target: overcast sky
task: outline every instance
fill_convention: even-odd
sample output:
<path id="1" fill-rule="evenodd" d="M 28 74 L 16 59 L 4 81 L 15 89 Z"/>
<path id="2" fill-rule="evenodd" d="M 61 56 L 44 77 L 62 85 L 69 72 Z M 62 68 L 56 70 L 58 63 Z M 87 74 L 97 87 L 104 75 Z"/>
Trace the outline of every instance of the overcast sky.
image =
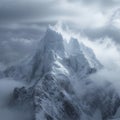
<path id="1" fill-rule="evenodd" d="M 36 47 L 38 42 L 49 24 L 53 25 L 58 21 L 62 21 L 66 23 L 74 30 L 79 33 L 81 32 L 82 34 L 86 35 L 89 39 L 94 40 L 96 40 L 100 38 L 109 37 L 115 41 L 116 43 L 120 43 L 120 7 L 119 9 L 120 4 L 120 0 L 0 0 L 0 61 L 4 63 L 8 63 L 14 61 L 23 57 L 31 53 L 35 50 Z"/>

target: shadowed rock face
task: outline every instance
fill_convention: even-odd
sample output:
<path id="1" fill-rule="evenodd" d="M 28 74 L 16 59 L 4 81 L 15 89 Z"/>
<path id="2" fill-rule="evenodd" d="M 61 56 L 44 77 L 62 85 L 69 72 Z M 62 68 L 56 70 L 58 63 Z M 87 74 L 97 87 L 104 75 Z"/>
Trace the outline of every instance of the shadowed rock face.
<path id="1" fill-rule="evenodd" d="M 77 105 L 76 107 L 71 103 L 68 101 L 64 101 L 63 103 L 63 107 L 65 111 L 64 111 L 68 116 L 69 118 L 70 116 L 71 120 L 75 119 L 78 120 L 80 117 L 80 113 L 78 112 Z"/>
<path id="2" fill-rule="evenodd" d="M 107 120 L 108 118 L 112 118 L 115 114 L 117 110 L 120 106 L 120 100 L 119 96 L 116 92 L 115 89 L 110 86 L 109 88 L 96 88 L 92 91 L 89 92 L 83 96 L 82 101 L 83 101 L 89 106 L 88 108 L 90 109 L 85 109 L 85 111 L 91 114 L 97 109 L 99 109 L 101 112 L 102 118 L 103 120 Z"/>
<path id="3" fill-rule="evenodd" d="M 45 79 L 42 82 L 42 87 L 38 85 L 36 87 L 27 89 L 25 87 L 19 88 L 17 88 L 14 90 L 12 98 L 9 104 L 13 107 L 17 106 L 18 107 L 24 106 L 24 108 L 22 109 L 21 107 L 21 110 L 26 109 L 27 110 L 31 113 L 32 110 L 31 119 L 32 120 L 40 120 L 38 119 L 37 119 L 37 115 L 41 113 L 41 111 L 44 117 L 43 119 L 48 120 L 67 120 L 65 119 L 72 120 L 74 119 L 79 120 L 80 118 L 80 109 L 75 102 L 76 100 L 76 98 L 74 98 L 75 100 L 73 101 L 67 98 L 67 97 L 64 92 L 65 91 L 62 91 L 60 87 L 63 87 L 56 84 L 58 83 L 54 83 L 54 78 L 50 75 L 46 75 Z"/>
<path id="4" fill-rule="evenodd" d="M 3 72 L 4 76 L 8 77 L 12 77 L 17 80 L 24 81 L 27 85 L 21 88 L 15 88 L 13 92 L 12 96 L 9 102 L 9 107 L 16 108 L 22 111 L 27 111 L 30 117 L 24 120 L 95 120 L 91 117 L 93 117 L 96 111 L 99 110 L 102 118 L 102 120 L 106 120 L 114 115 L 120 105 L 120 100 L 118 95 L 113 88 L 112 85 L 105 87 L 96 86 L 92 81 L 88 79 L 89 76 L 97 71 L 103 67 L 96 58 L 92 50 L 88 48 L 81 43 L 78 42 L 77 39 L 71 38 L 70 42 L 66 43 L 61 34 L 57 32 L 53 29 L 49 28 L 46 33 L 43 39 L 41 40 L 39 48 L 34 56 L 22 61 L 20 64 L 10 67 Z M 78 95 L 78 92 L 76 92 L 76 82 L 77 84 L 77 91 L 83 92 L 83 95 Z M 88 86 L 93 86 L 92 88 Z"/>

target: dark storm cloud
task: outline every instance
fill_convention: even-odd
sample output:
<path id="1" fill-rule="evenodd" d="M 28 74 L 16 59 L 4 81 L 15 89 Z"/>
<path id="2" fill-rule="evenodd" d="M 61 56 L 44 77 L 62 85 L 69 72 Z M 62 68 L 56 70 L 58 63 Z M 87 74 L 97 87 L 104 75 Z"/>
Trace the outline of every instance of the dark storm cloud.
<path id="1" fill-rule="evenodd" d="M 45 28 L 50 22 L 48 24 L 47 20 L 45 23 L 43 20 L 40 19 L 46 19 L 50 15 L 55 13 L 52 9 L 50 5 L 49 1 L 46 3 L 39 1 L 35 0 L 35 2 L 31 0 L 27 1 L 21 0 L 22 1 L 10 0 L 3 0 L 5 1 L 0 1 L 0 61 L 5 64 L 17 61 L 18 59 L 22 59 L 22 58 L 35 52 L 35 51 L 37 44 L 40 40 L 43 35 L 44 30 L 45 32 Z M 39 19 L 40 22 L 35 22 L 37 21 L 36 19 Z"/>
<path id="2" fill-rule="evenodd" d="M 29 22 L 34 21 L 42 21 L 40 22 L 50 21 L 56 19 L 54 20 L 58 20 L 57 17 L 67 16 L 69 13 L 69 11 L 63 11 L 65 10 L 61 7 L 61 2 L 59 0 L 58 1 L 54 0 L 47 0 L 44 2 L 40 0 L 23 0 L 19 1 L 13 0 L 5 0 L 5 2 L 0 2 L 1 3 L 0 8 L 0 22 L 4 24 L 4 23 L 15 22 L 17 23 L 23 21 L 21 22 L 25 21 Z M 58 3 L 60 2 L 60 4 Z M 64 7 L 64 4 L 63 5 Z"/>
<path id="3" fill-rule="evenodd" d="M 47 4 L 41 3 L 35 3 L 37 2 L 33 3 L 35 2 L 31 3 L 33 2 L 28 3 L 30 2 L 27 3 L 23 1 L 19 2 L 18 1 L 14 1 L 10 0 L 12 1 L 6 2 L 6 4 L 2 4 L 0 8 L 0 20 L 3 22 L 17 22 L 19 21 L 29 19 L 27 20 L 31 19 L 35 19 L 33 18 L 38 17 L 36 18 L 40 17 L 40 18 L 45 16 L 43 15 L 49 16 L 49 14 L 51 14 L 53 12 L 48 3 Z M 46 7 L 47 9 L 47 10 L 45 9 Z"/>

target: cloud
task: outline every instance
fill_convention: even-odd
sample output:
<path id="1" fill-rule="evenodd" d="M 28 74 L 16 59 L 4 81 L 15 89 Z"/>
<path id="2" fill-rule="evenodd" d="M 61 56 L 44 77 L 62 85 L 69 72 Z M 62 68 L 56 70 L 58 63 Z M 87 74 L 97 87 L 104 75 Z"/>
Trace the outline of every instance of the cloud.
<path id="1" fill-rule="evenodd" d="M 44 1 L 40 0 L 23 0 L 19 1 L 13 0 L 1 0 L 0 3 L 0 20 L 1 18 L 0 25 L 0 51 L 1 53 L 0 58 L 0 62 L 6 61 L 5 62 L 5 63 L 19 59 L 28 54 L 31 54 L 36 45 L 43 35 L 48 25 L 50 24 L 54 25 L 56 22 L 60 20 L 65 22 L 66 23 L 74 30 L 78 33 L 83 34 L 93 41 L 101 38 L 108 37 L 119 43 L 119 38 L 120 38 L 118 25 L 119 23 L 118 21 L 119 17 L 115 17 L 116 11 L 117 10 L 119 11 L 118 7 L 119 3 L 119 1 L 111 0 L 105 0 L 107 1 L 99 0 L 90 0 L 90 2 L 87 0 L 54 0 L 48 0 Z M 31 41 L 32 46 L 32 48 L 30 44 L 27 44 L 23 41 Z M 111 22 L 111 18 L 113 22 Z M 113 24 L 115 25 L 110 25 Z"/>
<path id="2" fill-rule="evenodd" d="M 92 21 L 94 22 L 99 20 L 100 21 L 99 24 L 103 23 L 105 20 L 106 19 L 104 14 L 103 14 L 101 9 L 98 8 L 98 5 L 94 6 L 92 5 L 88 6 L 87 4 L 82 4 L 83 1 L 79 1 L 79 4 L 76 4 L 76 2 L 72 2 L 65 0 L 57 0 L 59 1 L 53 0 L 48 0 L 45 2 L 40 1 L 36 0 L 35 1 L 31 0 L 28 3 L 28 0 L 25 1 L 21 0 L 22 1 L 8 0 L 10 1 L 5 0 L 4 2 L 1 2 L 0 13 L 1 23 L 13 23 L 28 22 L 37 22 L 54 21 L 54 22 L 59 20 L 59 19 L 67 21 L 73 21 L 74 23 L 78 22 L 82 24 L 85 23 L 89 26 Z M 93 1 L 96 3 L 94 0 Z M 97 26 L 97 21 L 96 24 Z M 86 1 L 85 3 L 87 3 Z M 59 7 L 58 5 L 59 3 Z"/>
<path id="3" fill-rule="evenodd" d="M 21 38 L 14 37 L 8 40 L 2 40 L 0 46 L 1 50 L 0 51 L 0 61 L 6 65 L 9 65 L 9 63 L 13 63 L 24 58 L 26 56 L 30 55 L 34 53 L 37 47 L 37 42 L 39 41 L 35 42 L 33 39 Z"/>
<path id="4" fill-rule="evenodd" d="M 0 13 L 1 23 L 2 26 L 7 24 L 15 24 L 26 22 L 26 23 L 33 22 L 54 22 L 54 23 L 59 20 L 62 20 L 76 24 L 75 23 L 81 27 L 101 26 L 104 25 L 108 18 L 109 11 L 110 12 L 114 10 L 114 8 L 106 9 L 104 9 L 108 7 L 107 6 L 115 4 L 115 9 L 120 2 L 113 0 L 105 0 L 107 1 L 99 0 L 79 0 L 74 1 L 70 0 L 57 0 L 59 1 L 53 0 L 47 0 L 43 2 L 44 1 L 38 0 L 34 0 L 27 1 L 29 0 L 24 1 L 24 0 L 19 1 L 11 0 L 4 0 L 6 1 L 1 1 Z M 105 6 L 105 8 L 100 8 L 99 5 L 101 4 Z M 79 4 L 75 2 L 78 1 L 79 3 Z M 59 7 L 58 5 L 59 3 Z"/>
<path id="5" fill-rule="evenodd" d="M 62 8 L 61 5 L 61 4 L 58 6 L 59 2 L 62 3 L 60 1 L 56 2 L 55 0 L 47 0 L 43 2 L 43 1 L 36 0 L 32 1 L 34 0 L 27 1 L 29 0 L 24 1 L 24 0 L 19 1 L 11 0 L 4 0 L 6 1 L 1 1 L 0 14 L 1 22 L 5 23 L 8 22 L 8 23 L 11 22 L 15 22 L 32 21 L 41 21 L 41 18 L 43 22 L 44 21 L 49 18 L 49 22 L 51 18 L 54 19 L 56 19 L 53 17 L 60 16 L 66 14 L 66 11 L 65 13 L 63 9 L 64 7 L 65 6 L 64 4 Z M 65 4 L 65 2 L 63 3 Z"/>
<path id="6" fill-rule="evenodd" d="M 8 100 L 10 99 L 11 95 L 13 92 L 14 88 L 19 87 L 23 87 L 24 85 L 24 84 L 18 81 L 14 80 L 10 78 L 3 78 L 5 79 L 0 79 L 0 118 L 3 120 L 17 120 L 15 119 L 19 120 L 23 119 L 21 120 L 29 120 L 31 116 L 29 112 L 28 111 L 27 109 L 26 112 L 27 110 L 26 114 L 23 113 L 25 112 L 17 108 L 17 106 L 15 106 L 12 108 L 8 107 Z"/>
<path id="7" fill-rule="evenodd" d="M 116 5 L 119 5 L 120 3 L 120 1 L 118 0 L 105 0 L 107 1 L 101 0 L 69 0 L 67 1 L 74 2 L 81 2 L 88 5 L 94 4 L 98 5 L 102 7 L 112 7 Z"/>
<path id="8" fill-rule="evenodd" d="M 100 86 L 104 86 L 108 84 L 109 83 L 110 83 L 112 87 L 116 90 L 119 95 L 120 95 L 120 88 L 119 90 L 120 82 L 120 74 L 119 76 L 120 70 L 120 45 L 115 43 L 113 40 L 107 37 L 103 38 L 100 39 L 95 41 L 91 41 L 87 38 L 82 38 L 81 36 L 81 38 L 85 45 L 86 45 L 93 49 L 94 52 L 98 60 L 102 63 L 103 67 L 102 69 L 93 74 L 89 76 L 91 80 L 96 84 L 94 85 Z"/>
<path id="9" fill-rule="evenodd" d="M 106 83 L 104 82 L 108 82 L 112 83 L 113 86 L 119 94 L 120 96 L 120 91 L 119 93 L 120 89 L 119 87 L 120 85 L 120 77 L 119 79 L 120 68 L 115 68 L 113 69 L 103 69 L 99 71 L 95 74 L 91 75 L 90 77 L 96 84 L 103 85 Z"/>
<path id="10" fill-rule="evenodd" d="M 103 64 L 105 68 L 111 69 L 118 68 L 120 67 L 120 50 L 119 52 L 120 45 L 115 43 L 111 38 L 107 37 L 104 37 L 95 41 L 91 41 L 87 38 L 80 38 L 83 43 L 89 47 L 92 48 L 98 60 Z"/>
<path id="11" fill-rule="evenodd" d="M 1 102 L 0 101 L 0 105 L 1 103 L 2 102 L 5 102 L 1 100 L 1 99 L 5 99 L 5 98 L 9 96 L 7 95 L 10 95 L 13 91 L 15 87 L 22 87 L 23 85 L 23 84 L 19 82 L 9 78 L 5 78 L 7 79 L 0 79 L 0 100 Z"/>

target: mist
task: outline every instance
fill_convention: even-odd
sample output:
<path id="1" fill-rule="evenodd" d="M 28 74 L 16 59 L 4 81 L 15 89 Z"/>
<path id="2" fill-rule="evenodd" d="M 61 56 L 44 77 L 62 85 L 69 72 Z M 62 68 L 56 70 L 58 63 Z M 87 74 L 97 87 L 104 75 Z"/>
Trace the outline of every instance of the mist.
<path id="1" fill-rule="evenodd" d="M 91 75 L 90 76 L 89 78 L 96 84 L 99 86 L 104 86 L 106 83 L 107 82 L 111 83 L 113 87 L 117 92 L 120 96 L 120 87 L 119 89 L 120 83 L 120 53 L 119 48 L 120 48 L 119 44 L 116 44 L 111 38 L 105 37 L 106 38 L 102 38 L 96 41 L 91 41 L 87 39 L 83 39 L 83 42 L 88 46 L 92 48 L 97 58 L 101 63 L 103 66 L 101 70 L 99 70 L 95 73 Z"/>
<path id="2" fill-rule="evenodd" d="M 11 109 L 13 108 L 8 107 L 8 103 L 12 96 L 14 88 L 18 87 L 18 88 L 23 86 L 24 84 L 15 80 L 14 80 L 11 78 L 3 78 L 5 79 L 0 79 L 0 119 L 3 120 L 22 120 L 20 119 L 24 120 L 24 119 L 27 120 L 27 118 L 25 119 L 25 118 L 27 115 L 24 116 L 24 112 L 22 112 L 16 109 Z"/>

